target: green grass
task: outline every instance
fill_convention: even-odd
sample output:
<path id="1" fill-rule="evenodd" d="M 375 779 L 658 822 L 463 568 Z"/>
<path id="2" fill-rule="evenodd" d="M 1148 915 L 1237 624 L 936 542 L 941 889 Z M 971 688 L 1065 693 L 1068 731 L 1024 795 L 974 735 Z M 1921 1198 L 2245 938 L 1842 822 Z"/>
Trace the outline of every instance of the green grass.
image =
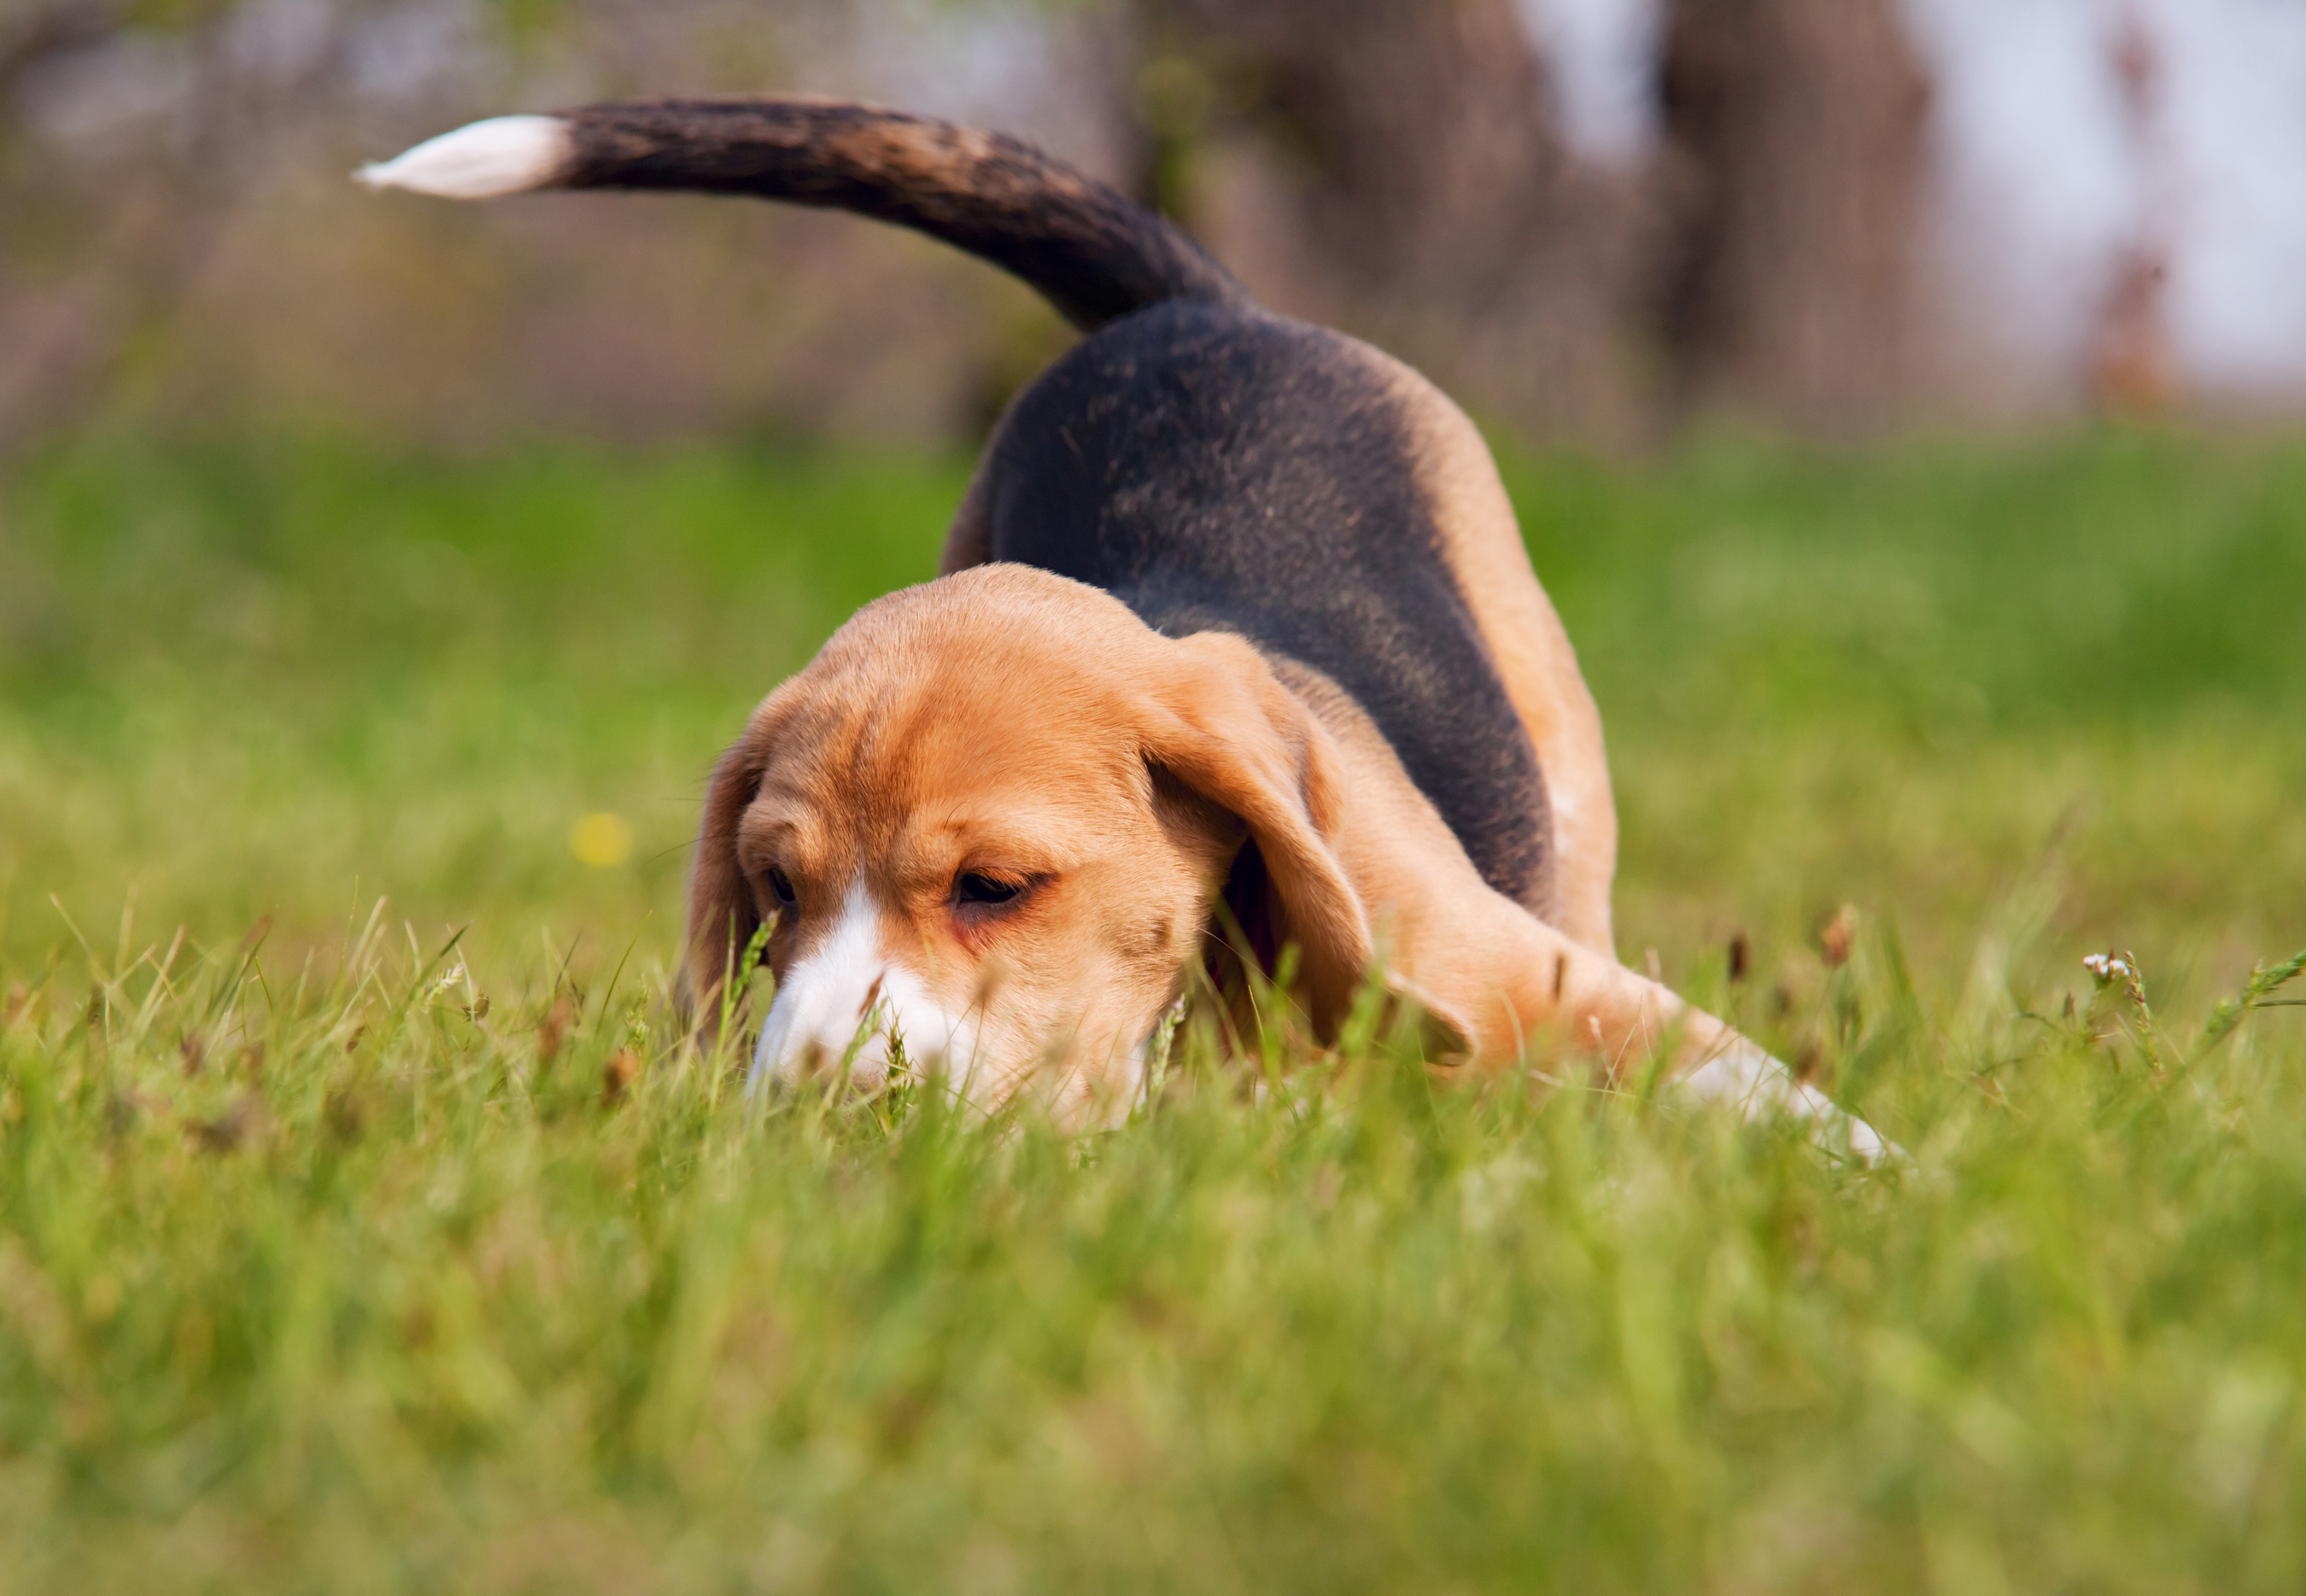
<path id="1" fill-rule="evenodd" d="M 2306 1579 L 2306 1012 L 2213 1008 L 2306 935 L 2306 443 L 2110 435 L 1992 448 L 1942 440 L 1839 460 L 1716 439 L 1644 467 L 1517 457 L 1508 476 L 1608 720 L 1625 824 L 1620 948 L 1799 1057 L 1911 1153 L 1887 1172 L 1838 1169 L 1790 1134 L 1620 1094 L 1435 1087 L 1393 1053 L 1228 1069 L 1188 1029 L 1166 1096 L 1128 1129 L 1087 1142 L 956 1122 L 935 1104 L 745 1105 L 726 1056 L 683 1050 L 664 1011 L 684 854 L 704 772 L 749 704 L 865 598 L 927 574 L 965 462 L 703 450 L 623 458 L 544 445 L 486 458 L 402 457 L 340 440 L 93 438 L 12 465 L 0 502 L 0 1583 L 23 1590 L 2285 1590 Z M 2080 956 L 2135 948 L 2153 1010 L 2092 986 Z M 632 832 L 622 863 L 580 862 L 571 827 L 606 811 Z M 1844 963 L 1817 936 L 1844 903 L 1858 933 Z"/>

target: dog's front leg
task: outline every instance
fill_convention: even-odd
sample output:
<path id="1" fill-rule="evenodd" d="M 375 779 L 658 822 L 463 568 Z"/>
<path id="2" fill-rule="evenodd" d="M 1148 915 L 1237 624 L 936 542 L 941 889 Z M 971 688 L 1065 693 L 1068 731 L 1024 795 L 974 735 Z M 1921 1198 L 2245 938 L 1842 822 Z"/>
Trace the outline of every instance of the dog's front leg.
<path id="1" fill-rule="evenodd" d="M 1608 957 L 1576 943 L 1496 893 L 1471 905 L 1461 896 L 1448 919 L 1424 926 L 1412 943 L 1403 983 L 1460 1027 L 1477 1057 L 1507 1061 L 1547 1044 L 1599 1059 L 1613 1080 L 1626 1080 L 1663 1054 L 1673 1088 L 1701 1100 L 1733 1102 L 1749 1117 L 1784 1113 L 1813 1122 L 1821 1143 L 1871 1163 L 1890 1150 L 1880 1136 L 1725 1022 Z"/>
<path id="2" fill-rule="evenodd" d="M 1333 691 L 1306 691 L 1320 712 L 1342 772 L 1340 812 L 1328 829 L 1328 841 L 1369 917 L 1397 986 L 1461 1032 L 1476 1059 L 1507 1064 L 1549 1046 L 1597 1057 L 1618 1080 L 1644 1069 L 1661 1053 L 1678 1088 L 1701 1098 L 1734 1100 L 1747 1114 L 1789 1113 L 1815 1122 L 1822 1140 L 1871 1160 L 1886 1150 L 1882 1139 L 1732 1028 L 1618 963 L 1611 954 L 1574 941 L 1484 882 L 1448 829 L 1369 722 Z"/>

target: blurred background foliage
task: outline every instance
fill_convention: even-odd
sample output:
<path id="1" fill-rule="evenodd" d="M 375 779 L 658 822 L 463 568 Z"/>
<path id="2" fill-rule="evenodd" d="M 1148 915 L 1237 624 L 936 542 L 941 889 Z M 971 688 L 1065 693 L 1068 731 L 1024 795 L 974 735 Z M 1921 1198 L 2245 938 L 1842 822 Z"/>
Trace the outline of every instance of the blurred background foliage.
<path id="1" fill-rule="evenodd" d="M 478 456 L 339 434 L 233 431 L 170 439 L 91 433 L 20 457 L 0 507 L 0 960 L 77 969 L 73 940 L 230 939 L 272 916 L 274 956 L 329 943 L 383 896 L 427 938 L 471 922 L 474 956 L 613 964 L 628 942 L 669 957 L 703 779 L 752 704 L 862 603 L 933 574 L 943 526 L 969 475 L 965 456 L 876 447 L 508 445 Z M 1693 440 L 1644 464 L 1509 448 L 1505 470 L 1534 556 L 1604 712 L 1621 813 L 1620 954 L 1691 979 L 1743 936 L 1758 969 L 1815 962 L 1815 935 L 1846 901 L 1899 926 L 1917 972 L 1959 991 L 1978 935 L 2017 895 L 2045 977 L 2095 946 L 2137 948 L 2166 997 L 2231 986 L 2268 949 L 2301 943 L 2306 693 L 2306 448 L 2114 430 L 1993 449 L 1927 438 L 1845 457 L 1730 433 Z M 574 828 L 602 813 L 630 829 L 629 855 L 590 859 Z"/>
<path id="2" fill-rule="evenodd" d="M 1427 369 L 1486 420 L 1525 437 L 1640 448 L 1694 416 L 1724 413 L 1838 439 L 1928 421 L 2285 407 L 2306 388 L 2306 288 L 2293 285 L 2306 120 L 2284 109 L 2306 81 L 2306 27 L 2239 0 L 2043 0 L 2014 21 L 1972 0 L 4 0 L 0 27 L 0 441 L 52 435 L 98 414 L 299 417 L 462 447 L 537 431 L 653 439 L 706 436 L 968 440 L 1063 337 L 1023 292 L 920 241 L 819 216 L 653 198 L 542 198 L 474 211 L 359 192 L 348 169 L 474 116 L 629 94 L 803 92 L 861 97 L 1016 130 L 1182 218 L 1276 307 L 1362 332 Z"/>

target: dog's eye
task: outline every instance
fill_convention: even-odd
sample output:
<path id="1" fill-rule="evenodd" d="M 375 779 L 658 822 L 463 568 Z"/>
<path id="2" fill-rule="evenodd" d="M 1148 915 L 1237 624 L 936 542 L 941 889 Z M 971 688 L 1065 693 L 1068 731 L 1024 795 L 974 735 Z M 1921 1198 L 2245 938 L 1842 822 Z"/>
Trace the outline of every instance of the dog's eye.
<path id="1" fill-rule="evenodd" d="M 1024 890 L 1021 883 L 975 872 L 965 872 L 959 876 L 955 884 L 955 902 L 964 905 L 1001 906 L 1015 901 Z"/>
<path id="2" fill-rule="evenodd" d="M 797 895 L 790 879 L 781 867 L 772 866 L 768 872 L 768 881 L 773 896 L 779 908 L 789 909 L 797 905 Z"/>

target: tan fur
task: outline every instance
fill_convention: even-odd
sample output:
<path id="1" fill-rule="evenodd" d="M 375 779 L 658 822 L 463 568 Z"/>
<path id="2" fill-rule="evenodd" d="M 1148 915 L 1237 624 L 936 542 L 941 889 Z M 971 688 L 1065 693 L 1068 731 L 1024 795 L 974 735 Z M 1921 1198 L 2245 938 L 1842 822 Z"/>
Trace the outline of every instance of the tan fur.
<path id="1" fill-rule="evenodd" d="M 1178 991 L 1209 923 L 1211 904 L 1244 837 L 1260 846 L 1303 956 L 1308 998 L 1326 1013 L 1341 1012 L 1371 960 L 1365 913 L 1321 840 L 1320 821 L 1343 801 L 1328 743 L 1309 738 L 1304 712 L 1238 638 L 1161 639 L 1109 594 L 1035 569 L 994 564 L 893 595 L 859 611 L 810 666 L 764 702 L 713 781 L 692 889 L 690 981 L 709 1014 L 731 956 L 772 912 L 766 872 L 778 865 L 799 890 L 799 909 L 779 917 L 765 954 L 781 977 L 823 936 L 852 883 L 867 885 L 882 916 L 882 954 L 929 988 L 947 1011 L 983 1021 L 972 1095 L 995 1102 L 1019 1090 L 1039 1063 L 1057 1064 L 1074 1107 L 1097 1097 Z M 970 917 L 952 905 L 952 883 L 966 870 L 1034 883 L 1014 912 Z"/>
<path id="2" fill-rule="evenodd" d="M 1369 909 L 1391 979 L 1460 1033 L 1475 1059 L 1494 1063 L 1512 1060 L 1542 1045 L 1599 1057 L 1613 1071 L 1646 1060 L 1656 1048 L 1678 1035 L 1677 1068 L 1695 1064 L 1719 1049 L 1730 1037 L 1726 1028 L 1593 947 L 1545 923 L 1487 884 L 1433 806 L 1415 787 L 1388 743 L 1352 698 L 1316 671 L 1287 663 L 1277 673 L 1308 710 L 1337 752 L 1348 802 L 1336 818 L 1331 841 L 1341 866 Z"/>
<path id="3" fill-rule="evenodd" d="M 1679 1021 L 1692 1047 L 1713 1046 L 1721 1028 L 1490 889 L 1365 715 L 1323 677 L 1292 664 L 1276 668 L 1243 638 L 1219 633 L 1166 639 L 1106 593 L 1033 568 L 995 563 L 890 596 L 859 612 L 807 669 L 766 700 L 715 775 L 691 894 L 691 986 L 710 1007 L 732 954 L 772 910 L 768 869 L 783 869 L 799 902 L 776 920 L 766 959 L 781 977 L 817 944 L 859 883 L 874 902 L 879 957 L 979 1026 L 969 1061 L 944 1060 L 979 1103 L 1005 1101 L 1047 1068 L 1048 1099 L 1068 1120 L 1094 1120 L 1134 1085 L 1133 1052 L 1180 990 L 1235 852 L 1253 841 L 1270 876 L 1282 938 L 1301 948 L 1300 992 L 1318 1027 L 1333 1029 L 1383 949 L 1396 978 L 1461 1032 L 1480 1058 L 1507 1060 L 1550 1036 L 1614 1062 L 1645 1053 Z M 955 903 L 954 882 L 967 870 L 1033 883 L 1013 909 L 975 915 Z"/>
<path id="4" fill-rule="evenodd" d="M 1575 942 L 1614 959 L 1610 899 L 1616 862 L 1617 824 L 1600 716 L 1565 628 L 1533 572 L 1514 512 L 1489 448 L 1461 409 L 1413 369 L 1375 349 L 1358 346 L 1390 385 L 1414 434 L 1419 481 L 1443 539 L 1442 552 L 1537 754 L 1550 807 L 1555 844 L 1552 902 L 1547 917 Z"/>

